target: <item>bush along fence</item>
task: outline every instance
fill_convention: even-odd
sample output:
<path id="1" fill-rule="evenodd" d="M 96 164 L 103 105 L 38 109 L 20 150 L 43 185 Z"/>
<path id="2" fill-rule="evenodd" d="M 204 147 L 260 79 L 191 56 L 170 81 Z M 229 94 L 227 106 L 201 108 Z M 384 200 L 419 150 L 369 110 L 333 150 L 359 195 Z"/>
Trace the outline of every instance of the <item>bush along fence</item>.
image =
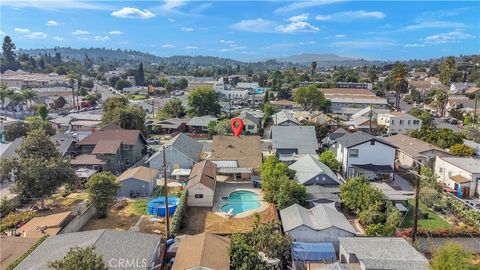
<path id="1" fill-rule="evenodd" d="M 480 212 L 471 209 L 462 202 L 451 196 L 445 196 L 446 200 L 446 206 L 448 210 L 454 214 L 459 216 L 466 224 L 479 228 L 480 228 Z"/>
<path id="2" fill-rule="evenodd" d="M 184 219 L 185 214 L 187 205 L 186 206 L 187 194 L 187 190 L 183 190 L 180 197 L 179 203 L 174 214 L 171 222 L 171 226 L 169 238 L 174 238 L 177 234 L 181 228 L 183 219 Z"/>

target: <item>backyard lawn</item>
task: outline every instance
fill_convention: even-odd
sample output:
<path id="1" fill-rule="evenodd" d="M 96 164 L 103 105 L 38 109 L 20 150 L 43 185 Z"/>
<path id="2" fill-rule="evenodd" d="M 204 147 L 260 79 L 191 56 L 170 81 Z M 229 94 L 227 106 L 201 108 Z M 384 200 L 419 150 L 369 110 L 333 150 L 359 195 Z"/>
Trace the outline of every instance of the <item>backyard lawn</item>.
<path id="1" fill-rule="evenodd" d="M 131 227 L 138 221 L 139 217 L 145 213 L 142 209 L 144 204 L 139 201 L 132 202 L 132 201 L 120 203 L 118 201 L 108 210 L 108 214 L 106 218 L 100 219 L 93 217 L 82 227 L 81 231 L 93 230 L 100 229 L 114 229 L 127 231 Z M 146 199 L 145 201 L 145 208 L 146 206 Z"/>
<path id="2" fill-rule="evenodd" d="M 142 100 L 146 99 L 146 96 L 144 95 L 130 95 L 129 98 L 133 100 Z"/>
<path id="3" fill-rule="evenodd" d="M 421 209 L 421 213 L 428 213 L 428 219 L 424 219 L 419 214 L 418 225 L 419 228 L 430 229 L 447 229 L 452 228 L 451 224 L 434 212 L 428 209 L 424 204 L 420 202 L 419 207 Z M 404 221 L 400 227 L 404 228 L 408 228 L 413 226 L 413 207 L 411 207 Z M 409 204 L 413 206 L 415 201 L 413 200 L 409 200 Z"/>

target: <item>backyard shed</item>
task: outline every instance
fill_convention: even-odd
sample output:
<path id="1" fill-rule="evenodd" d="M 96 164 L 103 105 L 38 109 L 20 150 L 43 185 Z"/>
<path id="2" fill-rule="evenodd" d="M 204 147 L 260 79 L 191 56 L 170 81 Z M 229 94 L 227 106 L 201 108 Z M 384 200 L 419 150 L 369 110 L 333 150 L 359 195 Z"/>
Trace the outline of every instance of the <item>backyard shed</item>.
<path id="1" fill-rule="evenodd" d="M 139 196 L 143 197 L 147 196 L 151 196 L 153 191 L 156 186 L 156 180 L 158 177 L 159 172 L 158 170 L 142 166 L 129 169 L 123 173 L 118 177 L 118 180 L 121 185 L 121 188 L 118 195 L 125 196 Z"/>

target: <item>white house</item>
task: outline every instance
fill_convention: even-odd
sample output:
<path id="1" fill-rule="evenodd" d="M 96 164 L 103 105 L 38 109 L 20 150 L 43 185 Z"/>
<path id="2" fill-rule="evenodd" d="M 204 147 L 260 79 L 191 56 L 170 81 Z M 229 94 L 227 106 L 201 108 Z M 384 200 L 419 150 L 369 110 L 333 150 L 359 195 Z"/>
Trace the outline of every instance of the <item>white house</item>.
<path id="1" fill-rule="evenodd" d="M 325 242 L 332 243 L 338 248 L 338 237 L 352 237 L 356 235 L 356 231 L 348 221 L 344 215 L 335 208 L 334 203 L 329 204 L 316 204 L 312 209 L 307 209 L 297 204 L 295 204 L 280 211 L 280 214 L 284 231 L 292 237 L 293 241 L 304 242 Z"/>
<path id="2" fill-rule="evenodd" d="M 436 180 L 455 191 L 458 196 L 466 198 L 479 197 L 480 173 L 480 160 L 469 157 L 437 157 L 434 174 L 439 178 Z"/>
<path id="3" fill-rule="evenodd" d="M 243 110 L 239 116 L 243 121 L 244 123 L 244 129 L 247 134 L 257 134 L 260 122 L 259 119 L 258 119 L 248 112 L 244 111 Z"/>
<path id="4" fill-rule="evenodd" d="M 190 175 L 189 179 L 186 186 L 186 190 L 188 190 L 187 204 L 188 206 L 209 207 L 213 207 L 215 189 L 216 185 L 216 172 L 217 168 L 216 164 L 207 160 L 203 161 L 195 164 L 192 169 Z"/>
<path id="5" fill-rule="evenodd" d="M 404 113 L 400 112 L 391 112 L 383 114 L 379 114 L 377 120 L 377 124 L 381 126 L 387 126 L 387 132 L 391 134 L 394 133 L 403 133 L 407 131 L 421 128 L 422 124 L 422 120 L 409 114 Z"/>
<path id="6" fill-rule="evenodd" d="M 342 173 L 346 179 L 362 175 L 366 176 L 369 179 L 392 179 L 393 175 L 393 170 L 395 161 L 396 147 L 382 139 L 360 131 L 353 133 L 348 133 L 337 139 L 333 145 L 337 160 L 342 164 Z"/>

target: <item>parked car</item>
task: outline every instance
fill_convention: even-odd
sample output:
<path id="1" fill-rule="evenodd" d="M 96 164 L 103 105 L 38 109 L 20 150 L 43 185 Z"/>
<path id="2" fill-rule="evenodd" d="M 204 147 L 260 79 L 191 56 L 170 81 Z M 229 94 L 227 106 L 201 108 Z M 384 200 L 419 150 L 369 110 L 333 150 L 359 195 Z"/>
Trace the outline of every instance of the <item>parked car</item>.
<path id="1" fill-rule="evenodd" d="M 160 140 L 157 138 L 150 138 L 146 140 L 148 144 L 158 144 L 156 145 L 160 144 Z"/>

